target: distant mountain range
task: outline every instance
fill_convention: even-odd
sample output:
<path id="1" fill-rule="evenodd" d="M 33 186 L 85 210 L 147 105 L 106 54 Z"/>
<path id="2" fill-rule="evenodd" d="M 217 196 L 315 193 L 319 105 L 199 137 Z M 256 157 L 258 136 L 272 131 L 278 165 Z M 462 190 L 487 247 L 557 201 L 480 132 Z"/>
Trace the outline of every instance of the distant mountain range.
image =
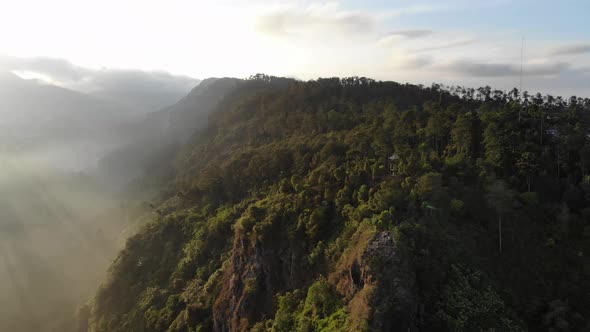
<path id="1" fill-rule="evenodd" d="M 120 88 L 115 84 L 112 89 L 105 89 L 87 94 L 32 79 L 24 79 L 11 73 L 0 73 L 0 152 L 24 155 L 28 159 L 67 170 L 84 171 L 110 184 L 122 187 L 150 168 L 159 168 L 157 160 L 165 160 L 161 153 L 172 154 L 199 129 L 206 127 L 209 115 L 222 99 L 245 81 L 233 78 L 209 78 L 201 82 L 195 79 L 196 85 L 189 93 L 178 88 L 187 84 L 187 77 L 178 77 L 182 84 L 163 84 L 160 90 L 151 82 L 142 85 L 141 81 Z"/>
<path id="2" fill-rule="evenodd" d="M 159 89 L 152 84 L 144 84 L 138 83 L 126 89 L 102 90 L 88 94 L 53 85 L 37 80 L 23 79 L 11 73 L 0 73 L 0 151 L 31 154 L 41 158 L 48 157 L 61 166 L 78 170 L 95 166 L 97 162 L 107 154 L 127 144 L 150 137 L 167 127 L 169 107 L 188 93 L 177 86 L 163 86 Z"/>
<path id="3" fill-rule="evenodd" d="M 131 113 L 128 107 L 112 102 L 56 86 L 45 84 L 36 80 L 25 80 L 14 75 L 5 73 L 0 78 L 0 125 L 5 129 L 20 137 L 32 138 L 41 136 L 47 138 L 48 136 L 66 138 L 70 135 L 83 135 L 92 136 L 113 125 L 128 120 Z"/>

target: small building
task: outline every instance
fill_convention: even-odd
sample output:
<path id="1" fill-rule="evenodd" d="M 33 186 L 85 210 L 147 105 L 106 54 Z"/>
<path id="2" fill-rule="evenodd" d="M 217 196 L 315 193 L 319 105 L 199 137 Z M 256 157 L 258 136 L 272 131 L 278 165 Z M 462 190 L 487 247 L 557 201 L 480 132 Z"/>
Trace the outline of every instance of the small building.
<path id="1" fill-rule="evenodd" d="M 389 170 L 391 171 L 392 175 L 395 175 L 395 171 L 396 161 L 400 159 L 399 156 L 394 153 L 389 157 L 388 158 Z"/>
<path id="2" fill-rule="evenodd" d="M 558 137 L 559 135 L 558 130 L 555 128 L 550 128 L 545 130 L 545 134 L 552 137 Z"/>

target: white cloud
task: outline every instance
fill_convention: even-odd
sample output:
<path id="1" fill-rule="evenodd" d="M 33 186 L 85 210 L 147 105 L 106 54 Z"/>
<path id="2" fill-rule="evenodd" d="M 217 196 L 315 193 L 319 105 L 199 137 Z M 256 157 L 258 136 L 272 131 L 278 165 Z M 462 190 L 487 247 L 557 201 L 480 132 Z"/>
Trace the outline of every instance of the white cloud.
<path id="1" fill-rule="evenodd" d="M 477 42 L 479 40 L 476 38 L 462 38 L 462 39 L 446 41 L 446 42 L 434 45 L 421 48 L 414 50 L 417 52 L 425 52 L 441 50 L 453 48 L 461 47 L 473 44 Z"/>
<path id="2" fill-rule="evenodd" d="M 184 91 L 196 86 L 197 80 L 186 76 L 177 76 L 161 71 L 150 71 L 114 69 L 93 69 L 77 66 L 64 59 L 41 57 L 25 58 L 0 56 L 0 70 L 15 72 L 28 78 L 37 78 L 79 91 L 88 92 L 107 90 L 135 89 L 141 91 L 159 90 Z"/>
<path id="3" fill-rule="evenodd" d="M 419 29 L 414 29 L 412 30 L 401 30 L 393 31 L 388 33 L 383 37 L 382 37 L 377 41 L 377 45 L 384 47 L 394 46 L 398 44 L 403 41 L 411 40 L 416 39 L 427 37 L 435 33 L 431 30 Z"/>
<path id="4" fill-rule="evenodd" d="M 428 4 L 418 4 L 420 5 L 415 5 L 388 10 L 381 12 L 376 15 L 381 18 L 388 19 L 397 18 L 405 16 L 421 14 L 437 11 L 444 8 L 436 5 Z"/>
<path id="5" fill-rule="evenodd" d="M 581 54 L 590 53 L 590 43 L 577 43 L 575 44 L 571 44 L 558 47 L 554 49 L 551 53 L 551 55 L 557 55 L 555 56 L 564 55 L 576 55 Z"/>
<path id="6" fill-rule="evenodd" d="M 316 4 L 303 7 L 292 6 L 280 7 L 260 15 L 257 19 L 257 28 L 260 32 L 281 37 L 304 37 L 327 38 L 341 37 L 353 35 L 365 34 L 371 32 L 376 23 L 375 18 L 367 13 L 355 11 L 348 11 L 341 9 L 337 3 L 327 3 L 325 4 Z"/>
<path id="7" fill-rule="evenodd" d="M 161 71 L 150 71 L 114 69 L 103 68 L 99 69 L 93 69 L 77 66 L 63 59 L 38 57 L 32 58 L 21 58 L 0 56 L 0 72 L 11 72 L 25 79 L 36 79 L 46 83 L 90 94 L 126 105 L 131 109 L 142 111 L 150 111 L 157 110 L 174 103 L 188 93 L 199 81 L 191 77 L 174 75 Z"/>
<path id="8" fill-rule="evenodd" d="M 388 36 L 400 36 L 406 38 L 419 38 L 431 35 L 435 32 L 431 30 L 420 29 L 416 29 L 414 30 L 403 30 L 393 31 L 388 34 Z"/>
<path id="9" fill-rule="evenodd" d="M 460 76 L 479 77 L 511 77 L 520 75 L 520 66 L 508 63 L 489 63 L 470 60 L 457 60 L 449 63 L 436 65 L 436 69 L 452 75 Z M 567 63 L 559 62 L 554 63 L 534 64 L 528 64 L 523 67 L 523 76 L 552 76 L 557 75 L 570 67 Z"/>

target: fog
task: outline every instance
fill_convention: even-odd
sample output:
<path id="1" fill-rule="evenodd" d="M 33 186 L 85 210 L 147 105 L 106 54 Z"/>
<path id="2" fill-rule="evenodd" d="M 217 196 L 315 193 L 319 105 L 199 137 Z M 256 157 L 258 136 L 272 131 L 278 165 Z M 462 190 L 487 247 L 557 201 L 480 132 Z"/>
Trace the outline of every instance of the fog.
<path id="1" fill-rule="evenodd" d="M 104 272 L 116 251 L 120 247 L 125 226 L 125 216 L 117 209 L 108 188 L 102 187 L 86 175 L 60 170 L 48 162 L 44 164 L 39 157 L 3 153 L 0 157 L 0 262 L 0 331 L 66 331 L 77 307 L 90 298 L 94 290 L 104 276 Z"/>
<path id="2" fill-rule="evenodd" d="M 144 127 L 149 124 L 150 112 L 136 112 L 143 104 L 129 106 L 130 98 L 123 103 L 51 85 L 34 80 L 25 80 L 12 75 L 3 74 L 0 80 L 0 331 L 26 332 L 33 331 L 69 331 L 75 328 L 76 311 L 93 296 L 101 282 L 105 280 L 107 268 L 128 237 L 143 223 L 152 217 L 148 201 L 140 195 L 126 195 L 125 187 L 142 173 L 134 168 L 137 163 L 104 170 L 105 160 L 119 159 L 111 155 L 125 147 L 143 140 L 146 130 L 153 134 L 154 128 Z M 160 100 L 157 94 L 151 96 L 154 105 L 159 105 L 169 100 L 170 94 L 168 90 Z M 148 94 L 155 88 L 147 84 L 151 90 L 136 92 Z M 139 153 L 129 158 L 143 157 Z M 179 89 L 176 94 L 187 94 Z"/>

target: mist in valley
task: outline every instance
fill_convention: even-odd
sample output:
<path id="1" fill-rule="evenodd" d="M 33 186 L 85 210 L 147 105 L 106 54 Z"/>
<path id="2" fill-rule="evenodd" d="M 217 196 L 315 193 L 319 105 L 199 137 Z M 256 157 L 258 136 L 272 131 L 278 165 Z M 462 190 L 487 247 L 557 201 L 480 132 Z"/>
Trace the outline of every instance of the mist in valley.
<path id="1" fill-rule="evenodd" d="M 0 329 L 7 331 L 62 331 L 69 327 L 77 307 L 91 297 L 93 290 L 104 276 L 106 269 L 120 243 L 118 233 L 122 232 L 124 217 L 117 212 L 105 213 L 115 206 L 108 189 L 101 186 L 85 175 L 62 170 L 27 157 L 2 154 L 0 166 L 0 194 L 2 198 L 0 206 L 1 233 L 0 296 L 1 302 Z"/>
<path id="2" fill-rule="evenodd" d="M 157 150 L 171 145 L 174 139 L 163 137 L 168 121 L 167 113 L 157 112 L 162 105 L 173 104 L 177 95 L 185 95 L 189 90 L 182 84 L 172 92 L 163 88 L 161 96 L 149 90 L 136 92 L 138 102 L 143 94 L 150 94 L 148 104 L 141 102 L 133 103 L 133 96 L 125 98 L 124 102 L 57 86 L 33 79 L 24 79 L 11 73 L 3 73 L 0 81 L 0 330 L 17 332 L 40 331 L 69 331 L 75 329 L 77 311 L 92 298 L 101 282 L 105 280 L 108 267 L 126 240 L 138 227 L 153 217 L 149 202 L 151 196 L 145 187 L 132 186 L 133 181 L 143 174 L 142 165 L 151 158 L 158 160 Z M 152 76 L 134 73 L 132 78 L 153 90 L 160 82 L 151 80 Z M 106 89 L 118 89 L 117 85 Z"/>

